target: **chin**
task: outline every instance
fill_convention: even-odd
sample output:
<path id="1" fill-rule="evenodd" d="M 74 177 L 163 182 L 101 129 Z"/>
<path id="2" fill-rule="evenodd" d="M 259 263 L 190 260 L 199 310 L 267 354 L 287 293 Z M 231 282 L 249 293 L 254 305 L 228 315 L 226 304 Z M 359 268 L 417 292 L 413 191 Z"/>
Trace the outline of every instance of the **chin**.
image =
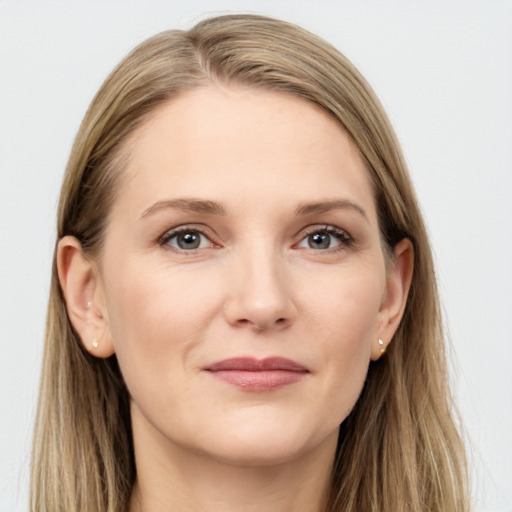
<path id="1" fill-rule="evenodd" d="M 258 429 L 239 429 L 227 436 L 225 431 L 221 439 L 217 438 L 213 443 L 213 438 L 218 436 L 211 436 L 208 449 L 209 454 L 218 460 L 239 467 L 261 467 L 276 466 L 308 456 L 308 454 L 324 447 L 332 450 L 333 455 L 336 448 L 339 429 L 319 435 L 319 433 L 311 434 L 305 431 L 300 432 L 289 429 L 280 429 L 275 427 L 265 428 L 261 424 Z"/>
<path id="2" fill-rule="evenodd" d="M 261 443 L 257 445 L 246 443 L 244 445 L 236 446 L 231 446 L 225 450 L 219 450 L 210 455 L 222 462 L 237 467 L 265 467 L 278 466 L 289 462 L 303 456 L 308 450 L 303 447 L 286 447 L 284 450 L 282 446 L 277 446 L 273 443 Z"/>

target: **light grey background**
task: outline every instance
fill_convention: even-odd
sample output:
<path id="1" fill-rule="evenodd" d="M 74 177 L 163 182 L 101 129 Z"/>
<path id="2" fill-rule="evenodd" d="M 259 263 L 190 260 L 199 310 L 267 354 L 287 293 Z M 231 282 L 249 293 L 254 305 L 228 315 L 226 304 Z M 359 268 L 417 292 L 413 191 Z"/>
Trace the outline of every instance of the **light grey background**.
<path id="1" fill-rule="evenodd" d="M 229 0 L 207 1 L 51 1 L 0 0 L 0 506 L 0 512 L 27 511 L 29 457 L 54 239 L 55 208 L 62 174 L 72 141 L 86 107 L 107 73 L 136 43 L 166 28 L 186 28 L 209 14 L 248 11 L 280 17 L 297 23 L 329 40 L 358 66 L 377 92 L 389 114 L 402 143 L 426 217 L 435 251 L 447 326 L 453 346 L 452 379 L 470 444 L 475 511 L 512 512 L 512 1 L 304 1 Z"/>

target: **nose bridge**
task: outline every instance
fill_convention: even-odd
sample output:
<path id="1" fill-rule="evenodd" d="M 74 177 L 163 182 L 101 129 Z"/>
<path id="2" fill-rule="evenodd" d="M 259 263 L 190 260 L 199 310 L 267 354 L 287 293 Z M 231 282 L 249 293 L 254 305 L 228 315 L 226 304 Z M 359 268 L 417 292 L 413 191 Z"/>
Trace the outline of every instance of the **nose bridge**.
<path id="1" fill-rule="evenodd" d="M 261 330 L 289 325 L 294 315 L 294 307 L 287 281 L 286 263 L 283 257 L 275 247 L 268 241 L 261 239 L 254 239 L 236 254 L 237 260 L 232 277 L 230 291 L 226 306 L 226 312 L 230 323 L 240 326 L 244 325 Z"/>

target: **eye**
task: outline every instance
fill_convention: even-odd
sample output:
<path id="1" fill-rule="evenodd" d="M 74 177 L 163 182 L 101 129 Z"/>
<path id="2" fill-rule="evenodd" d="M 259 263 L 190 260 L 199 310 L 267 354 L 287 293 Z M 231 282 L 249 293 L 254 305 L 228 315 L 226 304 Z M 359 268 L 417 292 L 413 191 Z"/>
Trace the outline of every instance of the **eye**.
<path id="1" fill-rule="evenodd" d="M 161 241 L 161 245 L 167 245 L 175 249 L 182 251 L 190 251 L 214 246 L 209 238 L 203 233 L 197 229 L 183 228 L 185 229 L 174 230 L 166 234 Z"/>
<path id="2" fill-rule="evenodd" d="M 297 245 L 298 248 L 307 248 L 315 250 L 324 250 L 340 248 L 349 246 L 352 241 L 351 237 L 343 230 L 331 226 L 327 226 L 321 229 L 313 228 Z"/>

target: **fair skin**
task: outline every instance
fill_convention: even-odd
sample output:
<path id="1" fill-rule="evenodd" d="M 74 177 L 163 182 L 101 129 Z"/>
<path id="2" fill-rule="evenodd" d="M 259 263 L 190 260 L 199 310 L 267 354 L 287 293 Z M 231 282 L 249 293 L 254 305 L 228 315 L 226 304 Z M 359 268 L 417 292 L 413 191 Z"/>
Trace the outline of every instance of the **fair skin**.
<path id="1" fill-rule="evenodd" d="M 380 358 L 379 337 L 387 344 L 397 328 L 404 308 L 412 273 L 412 247 L 406 239 L 395 247 L 391 262 L 387 261 L 381 244 L 376 208 L 365 162 L 340 126 L 316 106 L 284 93 L 232 87 L 208 86 L 184 94 L 157 109 L 149 120 L 133 134 L 126 148 L 129 158 L 108 225 L 104 246 L 96 262 L 84 256 L 76 239 L 64 236 L 58 247 L 59 274 L 70 317 L 87 350 L 99 358 L 116 354 L 130 393 L 137 476 L 130 510 L 151 512 L 171 510 L 301 512 L 321 511 L 327 495 L 339 428 L 359 397 L 371 359 Z M 248 371 L 244 364 L 261 365 Z"/>

